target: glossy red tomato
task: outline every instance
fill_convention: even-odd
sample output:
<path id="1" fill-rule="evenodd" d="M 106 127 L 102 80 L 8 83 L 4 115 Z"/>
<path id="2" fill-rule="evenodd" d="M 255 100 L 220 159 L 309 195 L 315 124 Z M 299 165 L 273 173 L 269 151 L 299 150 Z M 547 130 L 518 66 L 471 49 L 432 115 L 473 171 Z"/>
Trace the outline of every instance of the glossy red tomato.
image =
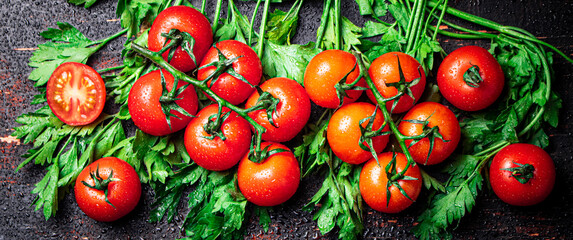
<path id="1" fill-rule="evenodd" d="M 519 143 L 508 145 L 496 154 L 491 164 L 489 172 L 490 183 L 495 193 L 500 199 L 509 204 L 519 206 L 528 206 L 538 204 L 548 197 L 552 190 L 555 183 L 555 165 L 549 154 L 539 147 L 531 144 Z"/>
<path id="2" fill-rule="evenodd" d="M 388 177 L 385 168 L 389 164 L 393 157 L 393 152 L 386 152 L 378 155 L 380 165 L 374 158 L 370 159 L 363 167 L 360 175 L 359 184 L 359 188 L 363 199 L 369 206 L 375 210 L 386 213 L 397 213 L 402 211 L 411 205 L 418 198 L 422 185 L 422 178 L 420 170 L 417 165 L 410 165 L 404 175 L 415 178 L 417 180 L 407 180 L 403 179 L 395 181 L 404 190 L 410 199 L 402 194 L 398 187 L 394 185 L 387 189 Z M 400 153 L 396 153 L 396 173 L 403 171 L 407 164 L 407 160 L 404 154 Z M 390 198 L 388 203 L 387 196 L 390 192 Z"/>
<path id="3" fill-rule="evenodd" d="M 411 146 L 413 140 L 406 140 L 406 145 L 409 146 L 409 151 L 416 162 L 425 165 L 432 165 L 440 163 L 450 156 L 456 148 L 459 142 L 461 134 L 459 123 L 454 113 L 445 106 L 441 104 L 433 102 L 424 102 L 414 106 L 403 118 L 398 127 L 399 131 L 406 136 L 416 136 L 424 133 L 424 124 L 421 122 L 428 121 L 426 129 L 437 127 L 437 132 L 442 136 L 441 140 L 434 132 L 434 143 L 431 154 L 428 159 L 428 155 L 430 148 L 430 140 L 431 136 L 424 138 Z M 421 121 L 417 123 L 408 122 L 408 120 Z"/>
<path id="4" fill-rule="evenodd" d="M 373 132 L 379 130 L 385 122 L 382 112 L 373 105 L 368 103 L 356 102 L 344 106 L 337 110 L 331 117 L 328 124 L 327 133 L 327 139 L 330 146 L 335 155 L 345 162 L 352 164 L 360 164 L 372 158 L 371 152 L 362 149 L 359 144 L 362 136 L 360 126 L 366 128 L 370 121 L 365 121 L 360 125 L 361 120 L 371 117 L 376 109 L 376 116 L 372 128 Z M 376 136 L 372 138 L 373 145 L 376 153 L 382 152 L 388 143 L 389 135 Z M 382 131 L 386 132 L 390 130 L 387 124 Z M 367 142 L 363 142 L 364 146 L 368 146 Z"/>
<path id="5" fill-rule="evenodd" d="M 410 109 L 420 98 L 425 88 L 426 82 L 426 77 L 423 68 L 416 59 L 404 53 L 398 52 L 391 52 L 382 55 L 374 60 L 368 70 L 369 75 L 373 82 L 384 98 L 390 98 L 398 94 L 398 88 L 387 85 L 391 83 L 396 83 L 400 81 L 400 74 L 398 60 L 399 59 L 401 68 L 405 78 L 405 82 L 409 83 L 416 79 L 420 79 L 418 83 L 409 87 L 414 99 L 406 94 L 406 93 L 398 99 L 398 102 L 393 111 L 393 113 L 403 113 Z M 375 103 L 377 102 L 371 90 L 367 90 L 367 94 L 370 100 Z M 386 106 L 388 110 L 391 110 L 394 103 L 394 100 L 387 102 Z"/>
<path id="6" fill-rule="evenodd" d="M 161 75 L 160 70 L 156 70 L 141 77 L 135 82 L 130 91 L 128 99 L 128 106 L 129 112 L 135 125 L 144 132 L 156 136 L 163 136 L 180 130 L 186 127 L 186 126 L 192 118 L 172 109 L 170 112 L 178 117 L 170 117 L 171 125 L 171 129 L 169 126 L 160 104 L 159 100 L 162 95 L 163 89 L 161 82 Z M 198 105 L 198 98 L 193 86 L 189 86 L 177 97 L 181 100 L 176 100 L 175 103 L 184 109 L 193 116 L 197 111 Z M 171 92 L 174 82 L 174 77 L 167 71 L 161 70 L 165 79 L 167 90 Z M 186 84 L 181 79 L 178 84 L 178 89 Z"/>
<path id="7" fill-rule="evenodd" d="M 208 51 L 200 65 L 201 67 L 219 61 L 219 53 L 217 49 L 228 59 L 239 57 L 236 61 L 232 63 L 232 68 L 236 73 L 240 75 L 252 85 L 258 85 L 262 76 L 262 65 L 260 59 L 252 48 L 241 42 L 233 40 L 226 40 L 218 43 Z M 212 86 L 212 80 L 208 83 L 211 89 L 218 95 L 232 104 L 237 105 L 246 100 L 253 92 L 255 88 L 241 80 L 227 73 L 222 73 Z M 216 71 L 217 66 L 210 66 L 198 70 L 197 80 L 204 80 Z"/>
<path id="8" fill-rule="evenodd" d="M 360 73 L 357 65 L 354 70 L 352 70 L 356 63 L 356 58 L 350 53 L 340 50 L 326 50 L 318 54 L 311 59 L 306 68 L 304 76 L 304 86 L 311 100 L 318 105 L 327 108 L 338 108 L 340 101 L 338 97 L 334 86 L 341 81 L 344 76 L 350 73 L 347 78 L 346 83 L 349 84 L 355 81 Z M 344 97 L 343 101 L 343 105 L 356 101 L 362 93 L 362 90 L 346 90 L 348 97 Z M 365 81 L 362 78 L 357 85 L 363 87 L 367 86 Z"/>
<path id="9" fill-rule="evenodd" d="M 470 111 L 475 111 L 484 109 L 494 103 L 501 93 L 504 86 L 504 74 L 500 65 L 494 57 L 485 49 L 478 46 L 466 46 L 457 49 L 448 55 L 442 62 L 437 73 L 437 81 L 440 91 L 445 99 L 461 110 Z M 472 71 L 467 71 L 474 66 L 478 68 L 479 76 L 481 76 L 482 82 L 472 83 L 472 81 L 467 82 L 463 75 L 469 76 Z"/>
<path id="10" fill-rule="evenodd" d="M 53 113 L 63 122 L 69 125 L 86 125 L 96 120 L 103 110 L 106 98 L 106 89 L 102 78 L 94 69 L 84 64 L 75 62 L 66 62 L 57 67 L 47 82 L 46 96 L 48 104 Z"/>
<path id="11" fill-rule="evenodd" d="M 311 106 L 310 100 L 304 88 L 294 80 L 286 78 L 273 78 L 264 82 L 260 87 L 265 92 L 269 92 L 271 95 L 279 100 L 272 118 L 275 127 L 269 122 L 266 110 L 260 110 L 249 113 L 249 116 L 264 127 L 267 131 L 262 135 L 263 141 L 282 142 L 288 141 L 295 137 L 305 126 L 310 116 Z M 244 108 L 248 108 L 255 106 L 260 96 L 258 92 L 254 92 L 248 99 Z"/>
<path id="12" fill-rule="evenodd" d="M 89 165 L 81 171 L 77 178 L 74 189 L 76 202 L 82 211 L 91 218 L 98 221 L 107 222 L 115 221 L 131 212 L 138 204 L 141 194 L 141 184 L 138 175 L 132 166 L 126 162 L 118 158 L 112 157 L 106 157 L 98 160 Z M 97 187 L 96 180 L 102 184 Z M 97 179 L 91 177 L 92 172 Z M 107 189 L 107 202 L 105 192 Z M 98 174 L 100 178 L 97 178 Z"/>
<path id="13" fill-rule="evenodd" d="M 227 170 L 237 164 L 243 156 L 249 152 L 251 140 L 251 125 L 243 118 L 233 111 L 221 124 L 220 129 L 214 129 L 224 136 L 224 140 L 218 136 L 210 134 L 206 131 L 204 126 L 208 123 L 209 119 L 214 121 L 218 111 L 218 104 L 213 104 L 204 108 L 198 113 L 197 117 L 192 119 L 185 131 L 184 144 L 191 159 L 200 166 L 208 170 L 217 171 Z M 224 106 L 222 116 L 231 110 Z"/>
<path id="14" fill-rule="evenodd" d="M 261 163 L 255 163 L 248 159 L 248 154 L 240 161 L 238 169 L 238 185 L 241 192 L 247 200 L 259 206 L 275 206 L 283 203 L 292 197 L 295 193 L 298 187 L 300 180 L 300 170 L 298 162 L 293 153 L 284 145 L 277 143 L 262 142 L 261 149 L 263 149 L 270 145 L 269 150 L 278 149 L 283 149 L 288 151 L 273 154 Z"/>
<path id="15" fill-rule="evenodd" d="M 198 11 L 190 7 L 182 6 L 172 6 L 159 13 L 155 19 L 149 31 L 148 40 L 148 48 L 152 51 L 158 52 L 162 49 L 166 42 L 166 38 L 161 34 L 167 34 L 173 29 L 190 34 L 194 40 L 193 53 L 198 64 L 200 63 L 213 42 L 213 36 L 211 26 L 207 18 Z M 193 70 L 196 66 L 191 57 L 179 46 L 176 51 L 172 59 L 169 63 L 180 71 L 187 72 Z M 169 50 L 162 55 L 164 59 L 168 59 Z"/>

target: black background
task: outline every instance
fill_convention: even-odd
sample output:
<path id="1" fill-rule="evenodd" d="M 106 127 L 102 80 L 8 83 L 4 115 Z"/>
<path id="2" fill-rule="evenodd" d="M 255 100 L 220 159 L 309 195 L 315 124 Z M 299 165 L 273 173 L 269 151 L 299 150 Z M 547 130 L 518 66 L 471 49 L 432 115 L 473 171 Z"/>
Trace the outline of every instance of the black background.
<path id="1" fill-rule="evenodd" d="M 69 22 L 91 39 L 102 39 L 120 30 L 120 23 L 115 14 L 116 1 L 101 0 L 90 9 L 74 6 L 63 0 L 42 1 L 34 0 L 0 0 L 0 90 L 1 96 L 0 117 L 0 240 L 11 239 L 170 239 L 183 237 L 179 228 L 187 211 L 182 207 L 179 215 L 173 223 L 147 223 L 153 196 L 148 186 L 144 186 L 144 194 L 137 208 L 127 216 L 115 223 L 99 223 L 85 216 L 77 206 L 72 194 L 66 194 L 60 202 L 57 215 L 46 222 L 41 211 L 35 211 L 31 205 L 35 197 L 30 192 L 45 173 L 44 167 L 28 165 L 15 174 L 14 169 L 24 159 L 20 157 L 31 147 L 9 137 L 16 125 L 15 118 L 23 113 L 34 111 L 39 107 L 29 105 L 36 92 L 32 81 L 26 80 L 31 70 L 26 64 L 36 45 L 45 41 L 38 34 L 59 21 Z M 559 128 L 548 130 L 551 144 L 547 149 L 557 165 L 557 180 L 555 188 L 547 200 L 537 206 L 527 207 L 512 207 L 502 202 L 486 189 L 480 193 L 474 210 L 461 221 L 454 233 L 454 238 L 479 239 L 573 239 L 572 221 L 573 213 L 572 193 L 573 175 L 573 132 L 571 123 L 573 115 L 573 64 L 566 62 L 561 56 L 556 56 L 554 65 L 555 77 L 554 87 L 564 99 Z M 543 40 L 554 45 L 571 57 L 573 52 L 573 1 L 513 0 L 509 1 L 483 0 L 450 0 L 450 6 L 508 25 L 516 26 L 529 31 Z M 302 182 L 296 195 L 285 204 L 277 207 L 271 212 L 272 222 L 270 232 L 264 233 L 258 225 L 256 219 L 249 219 L 246 239 L 297 239 L 336 238 L 336 232 L 324 236 L 320 235 L 311 213 L 300 211 L 320 186 L 321 178 L 313 176 Z M 410 230 L 422 208 L 418 204 L 399 214 L 392 215 L 379 213 L 366 207 L 364 239 L 383 239 L 388 238 L 405 239 L 414 238 Z M 314 41 L 322 10 L 322 1 L 307 0 L 301 8 L 299 26 L 294 42 L 299 43 Z M 90 58 L 88 64 L 98 69 L 120 65 L 123 38 L 112 42 Z M 344 0 L 342 13 L 360 27 L 365 19 L 358 15 L 357 5 L 352 0 Z M 439 36 L 440 40 L 447 53 L 462 45 L 476 44 L 489 48 L 489 42 L 480 42 L 453 40 Z M 237 2 L 245 15 L 250 16 L 254 3 Z M 292 2 L 274 5 L 270 8 L 279 8 L 286 11 Z M 211 19 L 215 8 L 214 0 L 207 9 Z"/>

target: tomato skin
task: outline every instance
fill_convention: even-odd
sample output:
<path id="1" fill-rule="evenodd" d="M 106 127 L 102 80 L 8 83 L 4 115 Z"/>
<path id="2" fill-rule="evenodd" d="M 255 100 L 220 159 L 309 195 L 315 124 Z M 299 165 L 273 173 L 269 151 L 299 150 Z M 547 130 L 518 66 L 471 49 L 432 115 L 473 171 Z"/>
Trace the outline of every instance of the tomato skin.
<path id="1" fill-rule="evenodd" d="M 274 206 L 284 203 L 294 195 L 298 187 L 300 180 L 300 170 L 298 162 L 293 153 L 284 145 L 277 143 L 264 142 L 260 145 L 262 150 L 269 145 L 271 145 L 269 150 L 278 149 L 278 148 L 287 150 L 287 151 L 274 154 L 269 157 L 261 163 L 254 163 L 248 159 L 248 154 L 239 162 L 238 171 L 238 185 L 241 192 L 248 201 L 260 206 Z"/>
<path id="2" fill-rule="evenodd" d="M 172 6 L 159 13 L 155 19 L 149 31 L 148 40 L 148 46 L 149 50 L 156 52 L 160 51 L 165 44 L 166 38 L 160 35 L 164 33 L 167 34 L 172 29 L 176 29 L 182 32 L 187 32 L 194 38 L 195 42 L 193 48 L 193 53 L 195 56 L 197 63 L 200 63 L 213 42 L 213 36 L 211 26 L 207 18 L 198 11 L 190 7 L 182 6 Z M 186 72 L 193 70 L 196 66 L 189 55 L 179 46 L 176 51 L 172 59 L 169 63 L 177 69 L 181 71 Z M 168 58 L 169 50 L 162 55 L 166 61 Z"/>
<path id="3" fill-rule="evenodd" d="M 504 86 L 504 74 L 500 65 L 494 57 L 485 49 L 478 46 L 466 46 L 457 49 L 448 55 L 442 62 L 437 73 L 437 81 L 440 91 L 446 100 L 458 108 L 465 111 L 476 111 L 484 109 L 493 104 L 500 95 Z M 464 80 L 463 75 L 473 65 L 479 66 L 479 73 L 484 81 L 477 88 L 469 86 Z"/>
<path id="4" fill-rule="evenodd" d="M 160 70 L 156 70 L 141 77 L 135 82 L 130 91 L 128 99 L 128 108 L 133 121 L 136 126 L 144 132 L 156 136 L 163 136 L 180 130 L 186 127 L 192 118 L 174 110 L 170 111 L 178 117 L 170 117 L 171 125 L 170 129 L 165 116 L 162 110 L 159 100 L 162 94 L 161 75 Z M 198 107 L 198 97 L 192 85 L 177 97 L 183 98 L 174 102 L 184 109 L 190 114 L 194 115 L 197 111 Z M 174 82 L 173 76 L 167 70 L 161 70 L 166 81 L 166 85 L 168 92 L 172 89 Z M 179 80 L 178 89 L 187 83 Z"/>
<path id="5" fill-rule="evenodd" d="M 226 58 L 231 59 L 237 57 L 242 56 L 232 64 L 232 68 L 240 75 L 244 77 L 247 81 L 253 85 L 258 85 L 262 76 L 262 65 L 260 59 L 252 48 L 241 42 L 234 40 L 226 40 L 217 43 L 216 46 Z M 254 92 L 255 88 L 227 73 L 222 73 L 211 87 L 211 81 L 208 83 L 211 89 L 216 94 L 234 105 L 237 105 L 243 102 Z M 217 48 L 211 47 L 199 66 L 203 66 L 219 60 Z M 200 81 L 204 80 L 217 69 L 214 65 L 203 69 L 199 69 L 197 77 Z"/>
<path id="6" fill-rule="evenodd" d="M 402 211 L 411 205 L 414 202 L 404 196 L 397 187 L 392 185 L 390 188 L 391 198 L 387 205 L 387 184 L 388 180 L 385 168 L 393 158 L 393 152 L 386 152 L 378 155 L 380 166 L 373 157 L 363 167 L 360 176 L 359 183 L 359 187 L 362 197 L 367 204 L 375 210 L 386 213 L 397 213 Z M 410 176 L 418 180 L 398 180 L 398 183 L 404 190 L 411 199 L 415 201 L 421 192 L 422 184 L 422 177 L 418 165 L 410 165 L 404 176 Z M 403 170 L 407 164 L 407 160 L 405 155 L 401 153 L 396 153 L 396 169 L 398 173 Z"/>
<path id="7" fill-rule="evenodd" d="M 344 106 L 337 110 L 330 118 L 327 129 L 327 139 L 330 146 L 335 155 L 345 162 L 352 164 L 360 164 L 372 158 L 371 152 L 363 150 L 359 145 L 361 134 L 359 122 L 363 119 L 371 116 L 376 109 L 377 113 L 373 125 L 373 130 L 375 131 L 381 128 L 385 121 L 382 112 L 373 105 L 369 103 L 356 102 Z M 379 153 L 383 151 L 389 140 L 389 135 L 384 135 L 372 138 L 375 151 Z M 387 124 L 382 131 L 384 132 L 390 130 Z M 368 121 L 365 121 L 361 125 L 366 128 Z M 369 145 L 365 143 L 363 145 Z"/>
<path id="8" fill-rule="evenodd" d="M 212 136 L 205 131 L 203 127 L 208 121 L 210 117 L 218 113 L 218 104 L 212 104 L 202 109 L 198 114 L 196 118 L 193 118 L 185 130 L 184 143 L 188 153 L 192 160 L 200 166 L 208 170 L 215 171 L 221 171 L 229 169 L 238 163 L 244 155 L 249 152 L 251 140 L 251 127 L 249 123 L 235 112 L 231 112 L 228 118 L 221 124 L 221 130 L 226 138 L 224 141 L 218 136 L 211 140 L 204 137 Z M 230 111 L 227 107 L 223 107 L 223 115 Z"/>
<path id="9" fill-rule="evenodd" d="M 57 67 L 47 82 L 46 96 L 48 105 L 54 114 L 63 122 L 71 126 L 86 125 L 96 120 L 103 110 L 106 98 L 106 89 L 102 78 L 99 73 L 92 68 L 84 64 L 75 62 L 66 62 Z"/>
<path id="10" fill-rule="evenodd" d="M 351 71 L 356 64 L 356 58 L 350 53 L 340 50 L 331 49 L 321 52 L 311 59 L 306 68 L 304 76 L 304 86 L 311 100 L 319 106 L 327 108 L 338 108 L 340 102 L 334 87 L 343 77 Z M 362 93 L 362 90 L 347 90 L 348 97 L 344 97 L 343 105 L 356 101 Z M 359 75 L 359 69 L 357 65 L 356 68 L 348 75 L 346 83 L 353 83 Z M 356 86 L 367 87 L 366 82 L 362 78 Z"/>
<path id="11" fill-rule="evenodd" d="M 404 76 L 406 82 L 410 82 L 420 77 L 420 81 L 415 85 L 410 88 L 414 99 L 405 94 L 398 99 L 398 103 L 394 109 L 393 113 L 403 113 L 410 109 L 419 99 L 424 91 L 426 83 L 426 77 L 423 69 L 419 62 L 414 58 L 407 54 L 399 52 L 391 52 L 384 54 L 374 60 L 368 70 L 369 75 L 378 90 L 384 98 L 389 98 L 398 94 L 398 90 L 394 87 L 390 87 L 385 84 L 390 83 L 400 82 L 400 77 L 398 63 L 398 57 Z M 377 103 L 377 102 L 371 90 L 367 90 L 367 95 L 373 103 Z M 386 107 L 390 111 L 395 100 L 386 103 Z"/>
<path id="12" fill-rule="evenodd" d="M 551 192 L 555 183 L 555 176 L 556 172 L 554 163 L 548 153 L 536 145 L 524 143 L 517 143 L 507 146 L 497 153 L 492 161 L 489 172 L 490 183 L 496 195 L 503 201 L 509 204 L 517 206 L 529 206 L 537 204 L 546 199 Z M 500 169 L 519 167 L 514 163 L 525 164 L 529 164 L 534 167 L 533 176 L 527 183 L 523 184 L 511 176 L 511 171 Z"/>
<path id="13" fill-rule="evenodd" d="M 118 158 L 112 157 L 106 157 L 93 162 L 80 172 L 76 180 L 74 191 L 76 201 L 81 210 L 92 219 L 103 222 L 109 222 L 117 220 L 132 211 L 138 204 L 141 194 L 141 184 L 138 175 L 132 166 L 126 162 Z M 99 174 L 103 179 L 107 179 L 112 171 L 115 181 L 111 181 L 108 186 L 108 199 L 113 205 L 108 204 L 105 199 L 105 191 L 91 188 L 84 185 L 81 181 L 84 181 L 90 185 L 94 186 L 94 181 L 89 172 L 94 172 L 99 168 Z"/>
<path id="14" fill-rule="evenodd" d="M 268 120 L 266 110 L 261 110 L 250 112 L 249 116 L 266 129 L 266 132 L 262 134 L 262 139 L 266 141 L 277 142 L 285 142 L 290 140 L 296 136 L 304 127 L 310 118 L 311 106 L 310 100 L 304 88 L 294 80 L 280 77 L 270 79 L 264 82 L 260 87 L 264 92 L 268 92 L 274 97 L 278 98 L 280 101 L 277 106 L 276 111 L 273 115 L 273 122 L 277 127 L 273 126 Z M 245 104 L 245 108 L 249 108 L 255 105 L 260 96 L 258 92 L 254 92 L 247 100 Z"/>
<path id="15" fill-rule="evenodd" d="M 423 133 L 423 124 L 410 123 L 403 120 L 419 120 L 421 121 L 428 120 L 428 127 L 438 126 L 440 133 L 445 141 L 438 138 L 434 138 L 434 145 L 429 159 L 428 154 L 430 147 L 430 142 L 428 136 L 410 147 L 409 151 L 415 161 L 420 164 L 429 165 L 434 165 L 442 162 L 453 153 L 459 142 L 461 135 L 461 130 L 457 119 L 454 113 L 445 106 L 439 103 L 431 102 L 424 102 L 416 105 L 406 113 L 399 125 L 398 130 L 403 134 L 407 136 L 415 136 Z M 409 147 L 413 140 L 406 140 L 405 143 Z"/>

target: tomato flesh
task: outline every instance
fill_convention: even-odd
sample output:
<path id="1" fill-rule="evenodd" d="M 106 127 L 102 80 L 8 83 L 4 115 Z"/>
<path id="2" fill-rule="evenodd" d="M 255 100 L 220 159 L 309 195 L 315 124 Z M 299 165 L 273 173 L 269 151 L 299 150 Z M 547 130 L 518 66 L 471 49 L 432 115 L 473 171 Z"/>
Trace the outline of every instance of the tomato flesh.
<path id="1" fill-rule="evenodd" d="M 63 122 L 69 125 L 85 125 L 94 121 L 102 112 L 105 104 L 106 92 L 105 85 L 102 78 L 93 68 L 81 63 L 72 62 L 68 62 L 59 66 L 53 73 L 48 81 L 47 88 L 47 101 L 49 106 L 55 115 Z"/>

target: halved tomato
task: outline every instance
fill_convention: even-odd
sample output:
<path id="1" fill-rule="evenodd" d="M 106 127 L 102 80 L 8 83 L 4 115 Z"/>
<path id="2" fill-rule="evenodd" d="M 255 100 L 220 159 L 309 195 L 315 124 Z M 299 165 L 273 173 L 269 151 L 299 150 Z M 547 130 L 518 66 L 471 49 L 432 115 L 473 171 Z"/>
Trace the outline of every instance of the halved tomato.
<path id="1" fill-rule="evenodd" d="M 48 81 L 46 95 L 48 104 L 54 114 L 63 122 L 69 125 L 86 125 L 96 120 L 103 110 L 106 98 L 106 89 L 102 77 L 92 68 L 84 64 L 75 62 L 66 62 L 57 67 Z"/>

